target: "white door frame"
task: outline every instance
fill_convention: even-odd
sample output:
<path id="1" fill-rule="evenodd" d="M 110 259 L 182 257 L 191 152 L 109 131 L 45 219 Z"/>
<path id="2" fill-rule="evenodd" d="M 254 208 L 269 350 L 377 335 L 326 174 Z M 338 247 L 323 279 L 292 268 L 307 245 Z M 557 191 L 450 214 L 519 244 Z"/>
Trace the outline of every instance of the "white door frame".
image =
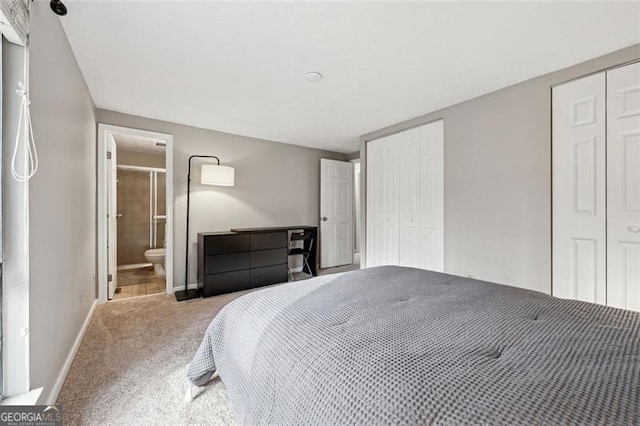
<path id="1" fill-rule="evenodd" d="M 354 194 L 353 215 L 354 240 L 353 242 L 354 250 L 354 254 L 357 253 L 359 254 L 361 250 L 360 245 L 360 237 L 362 218 L 361 196 L 360 193 L 362 189 L 360 185 L 361 181 L 360 177 L 361 169 L 361 162 L 360 157 L 356 159 L 351 159 L 350 161 L 353 165 L 354 169 L 354 173 L 353 190 Z M 355 176 L 356 164 L 360 169 L 358 172 L 358 177 L 357 181 Z M 358 189 L 358 194 L 355 193 L 357 187 Z M 356 209 L 356 204 L 360 208 Z M 358 249 L 356 252 L 356 245 Z"/>
<path id="2" fill-rule="evenodd" d="M 173 294 L 173 205 L 173 135 L 99 123 L 98 127 L 97 166 L 97 238 L 98 272 L 97 276 L 98 290 L 98 303 L 104 303 L 108 301 L 107 264 L 107 196 L 107 142 L 109 135 L 121 134 L 163 140 L 166 144 L 165 156 L 166 168 L 166 197 L 167 205 L 165 261 L 166 281 L 166 293 Z"/>
<path id="3" fill-rule="evenodd" d="M 111 277 L 111 280 L 107 280 L 107 299 L 114 298 L 118 280 L 117 267 L 117 212 L 118 208 L 117 197 L 117 184 L 118 180 L 117 169 L 117 143 L 113 134 L 109 134 L 106 139 L 107 151 L 111 151 L 111 155 L 106 164 L 107 176 L 107 203 L 106 207 L 107 213 L 107 239 L 108 243 L 107 256 L 107 277 Z"/>

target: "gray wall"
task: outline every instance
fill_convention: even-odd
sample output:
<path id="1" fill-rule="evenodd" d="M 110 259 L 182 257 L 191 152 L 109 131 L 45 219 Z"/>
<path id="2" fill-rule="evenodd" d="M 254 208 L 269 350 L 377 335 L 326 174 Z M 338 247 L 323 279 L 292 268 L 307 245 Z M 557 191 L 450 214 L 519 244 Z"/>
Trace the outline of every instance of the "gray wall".
<path id="1" fill-rule="evenodd" d="M 192 178 L 189 283 L 196 283 L 197 251 L 197 232 L 225 231 L 235 227 L 253 227 L 302 224 L 317 225 L 319 218 L 319 179 L 321 158 L 347 160 L 347 155 L 218 132 L 113 112 L 98 109 L 97 114 L 98 123 L 108 124 L 164 133 L 173 134 L 174 195 L 174 287 L 184 286 L 187 166 L 188 157 L 193 154 L 218 156 L 223 164 L 236 167 L 235 187 L 224 187 L 204 186 L 199 184 L 198 162 L 194 162 Z"/>
<path id="2" fill-rule="evenodd" d="M 602 69 L 640 58 L 640 44 L 566 69 L 552 73 L 362 136 L 361 158 L 366 159 L 366 141 L 444 117 L 445 135 L 445 272 L 519 286 L 549 293 L 551 289 L 551 86 Z M 363 180 L 367 176 L 363 164 Z M 366 198 L 362 207 L 366 209 Z"/>
<path id="3" fill-rule="evenodd" d="M 32 388 L 44 386 L 44 399 L 48 397 L 96 297 L 93 278 L 96 268 L 96 136 L 95 107 L 59 20 L 50 10 L 47 2 L 34 2 L 32 6 L 31 25 L 31 56 L 30 69 L 32 122 L 40 160 L 39 172 L 30 182 L 29 204 L 30 262 L 30 359 Z"/>

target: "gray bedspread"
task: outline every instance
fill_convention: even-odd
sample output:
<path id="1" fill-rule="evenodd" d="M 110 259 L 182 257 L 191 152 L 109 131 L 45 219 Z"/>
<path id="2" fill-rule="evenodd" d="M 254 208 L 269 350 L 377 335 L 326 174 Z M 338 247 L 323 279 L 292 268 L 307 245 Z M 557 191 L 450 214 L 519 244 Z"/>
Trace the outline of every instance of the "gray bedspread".
<path id="1" fill-rule="evenodd" d="M 228 304 L 213 320 L 187 372 L 192 383 L 203 385 L 217 369 L 226 387 L 228 398 L 243 424 L 537 424 L 640 424 L 640 313 L 576 301 L 564 300 L 522 289 L 416 269 L 387 266 L 286 284 L 248 294 Z"/>

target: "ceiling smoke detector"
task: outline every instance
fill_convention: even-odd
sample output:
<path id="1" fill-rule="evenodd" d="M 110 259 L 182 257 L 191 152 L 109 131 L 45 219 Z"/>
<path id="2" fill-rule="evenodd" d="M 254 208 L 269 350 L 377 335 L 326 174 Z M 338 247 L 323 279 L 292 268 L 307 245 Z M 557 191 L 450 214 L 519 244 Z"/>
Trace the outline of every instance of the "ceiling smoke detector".
<path id="1" fill-rule="evenodd" d="M 319 72 L 315 71 L 310 71 L 305 74 L 305 79 L 309 82 L 315 83 L 320 81 L 323 79 L 323 75 Z"/>

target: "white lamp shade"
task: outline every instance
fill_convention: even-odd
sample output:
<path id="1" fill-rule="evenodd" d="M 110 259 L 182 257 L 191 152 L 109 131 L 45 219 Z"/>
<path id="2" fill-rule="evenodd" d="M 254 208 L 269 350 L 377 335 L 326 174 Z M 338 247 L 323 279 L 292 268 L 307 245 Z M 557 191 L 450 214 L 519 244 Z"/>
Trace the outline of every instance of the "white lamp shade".
<path id="1" fill-rule="evenodd" d="M 223 186 L 234 186 L 235 176 L 235 171 L 233 167 L 224 166 L 218 165 L 206 164 L 201 166 L 201 184 Z"/>

